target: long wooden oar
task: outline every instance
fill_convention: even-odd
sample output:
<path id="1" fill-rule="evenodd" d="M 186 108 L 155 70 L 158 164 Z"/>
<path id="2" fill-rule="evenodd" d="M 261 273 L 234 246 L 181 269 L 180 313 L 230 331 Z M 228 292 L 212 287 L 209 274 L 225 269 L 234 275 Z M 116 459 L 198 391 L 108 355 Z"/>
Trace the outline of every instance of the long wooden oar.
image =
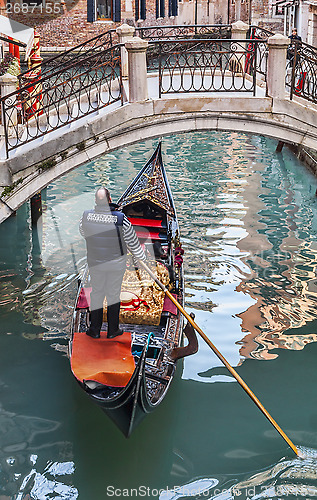
<path id="1" fill-rule="evenodd" d="M 258 407 L 261 411 L 291 448 L 298 457 L 300 452 L 264 407 L 255 395 L 244 381 L 219 351 L 191 317 L 169 291 L 157 278 L 151 270 L 145 263 L 146 262 L 139 260 L 141 265 L 149 274 L 156 283 L 166 294 L 188 321 L 194 328 L 222 362 L 248 395 Z"/>

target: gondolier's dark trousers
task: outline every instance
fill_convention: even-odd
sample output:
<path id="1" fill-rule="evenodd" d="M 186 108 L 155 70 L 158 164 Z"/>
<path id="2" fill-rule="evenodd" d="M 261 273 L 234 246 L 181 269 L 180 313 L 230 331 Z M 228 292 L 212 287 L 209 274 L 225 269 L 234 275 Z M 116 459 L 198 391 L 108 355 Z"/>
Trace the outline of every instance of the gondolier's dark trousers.
<path id="1" fill-rule="evenodd" d="M 119 257 L 121 258 L 93 266 L 89 266 L 92 290 L 90 296 L 91 300 L 91 304 L 90 308 L 92 312 L 91 319 L 91 327 L 96 330 L 100 329 L 102 322 L 102 314 L 104 298 L 106 297 L 107 301 L 107 312 L 108 316 L 117 316 L 114 318 L 108 319 L 109 328 L 112 323 L 111 319 L 114 319 L 114 328 L 117 328 L 119 318 L 120 296 L 122 282 L 126 266 L 126 256 Z M 94 311 L 98 311 L 100 314 L 94 314 Z"/>

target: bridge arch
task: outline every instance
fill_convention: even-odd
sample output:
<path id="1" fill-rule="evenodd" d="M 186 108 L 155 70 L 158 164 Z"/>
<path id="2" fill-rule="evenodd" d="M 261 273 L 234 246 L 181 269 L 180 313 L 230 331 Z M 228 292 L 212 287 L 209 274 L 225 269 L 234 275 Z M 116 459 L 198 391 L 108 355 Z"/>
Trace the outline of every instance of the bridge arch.
<path id="1" fill-rule="evenodd" d="M 267 97 L 219 96 L 186 94 L 146 100 L 142 102 L 128 103 L 123 106 L 110 106 L 99 111 L 96 115 L 79 121 L 68 130 L 67 134 L 48 134 L 43 140 L 30 142 L 28 150 L 18 151 L 0 166 L 2 183 L 13 187 L 0 204 L 0 223 L 14 211 L 32 196 L 58 178 L 71 170 L 104 154 L 145 139 L 185 132 L 212 130 L 242 132 L 266 136 L 289 143 L 299 144 L 317 150 L 317 109 L 298 99 L 291 101 Z"/>

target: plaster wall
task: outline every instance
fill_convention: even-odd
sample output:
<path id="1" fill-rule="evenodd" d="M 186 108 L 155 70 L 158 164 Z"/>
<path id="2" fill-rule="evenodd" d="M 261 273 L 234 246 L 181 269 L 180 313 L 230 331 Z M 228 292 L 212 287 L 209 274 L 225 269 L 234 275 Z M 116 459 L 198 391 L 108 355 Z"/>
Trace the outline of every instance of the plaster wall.
<path id="1" fill-rule="evenodd" d="M 317 44 L 317 7 L 313 9 L 313 6 L 310 6 L 309 11 L 308 28 L 307 39 L 307 43 L 311 45 L 316 46 Z"/>

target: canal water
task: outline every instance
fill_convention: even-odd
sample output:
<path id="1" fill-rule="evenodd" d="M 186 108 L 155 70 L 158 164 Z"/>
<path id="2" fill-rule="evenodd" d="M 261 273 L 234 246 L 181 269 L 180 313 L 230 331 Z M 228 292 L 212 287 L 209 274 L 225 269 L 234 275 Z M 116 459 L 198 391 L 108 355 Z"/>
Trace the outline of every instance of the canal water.
<path id="1" fill-rule="evenodd" d="M 163 139 L 163 156 L 177 208 L 185 253 L 186 309 L 195 313 L 197 322 L 257 395 L 263 404 L 297 446 L 309 448 L 303 460 L 296 456 L 202 341 L 197 354 L 180 363 L 170 391 L 161 406 L 138 427 L 127 441 L 100 410 L 91 403 L 72 378 L 67 357 L 67 342 L 78 275 L 85 265 L 85 247 L 78 231 L 78 221 L 83 210 L 92 207 L 96 185 L 107 184 L 116 200 L 152 153 L 158 141 L 149 140 L 102 157 L 71 172 L 48 187 L 43 195 L 45 208 L 37 227 L 31 228 L 28 203 L 0 227 L 0 296 L 1 310 L 0 335 L 0 500 L 67 499 L 98 500 L 113 498 L 202 499 L 315 498 L 317 494 L 317 364 L 316 260 L 317 256 L 317 181 L 287 149 L 275 154 L 276 141 L 257 136 L 225 132 L 205 132 L 171 136 Z"/>

